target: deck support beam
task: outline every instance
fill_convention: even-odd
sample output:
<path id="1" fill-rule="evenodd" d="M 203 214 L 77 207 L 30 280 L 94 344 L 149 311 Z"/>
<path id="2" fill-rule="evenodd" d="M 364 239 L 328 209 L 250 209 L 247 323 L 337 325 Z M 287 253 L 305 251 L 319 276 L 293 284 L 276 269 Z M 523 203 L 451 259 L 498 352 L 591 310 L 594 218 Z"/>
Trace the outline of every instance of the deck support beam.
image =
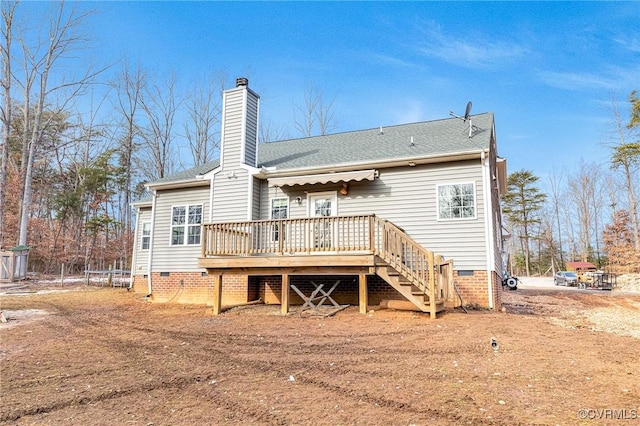
<path id="1" fill-rule="evenodd" d="M 428 293 L 429 297 L 429 303 L 430 319 L 436 319 L 437 307 L 436 300 L 436 282 L 435 273 L 436 275 L 435 266 L 435 262 L 434 253 L 430 251 L 427 257 L 428 261 L 429 281 L 429 289 Z"/>
<path id="2" fill-rule="evenodd" d="M 222 291 L 222 274 L 217 273 L 213 275 L 213 286 L 211 294 L 212 295 L 211 299 L 210 304 L 212 304 L 213 309 L 213 315 L 218 315 L 221 313 Z"/>
<path id="3" fill-rule="evenodd" d="M 290 305 L 290 299 L 289 295 L 290 291 L 290 279 L 289 274 L 282 274 L 281 297 L 281 315 L 285 316 L 288 314 Z"/>
<path id="4" fill-rule="evenodd" d="M 366 315 L 368 307 L 368 294 L 367 279 L 367 275 L 360 273 L 359 276 L 359 312 Z"/>

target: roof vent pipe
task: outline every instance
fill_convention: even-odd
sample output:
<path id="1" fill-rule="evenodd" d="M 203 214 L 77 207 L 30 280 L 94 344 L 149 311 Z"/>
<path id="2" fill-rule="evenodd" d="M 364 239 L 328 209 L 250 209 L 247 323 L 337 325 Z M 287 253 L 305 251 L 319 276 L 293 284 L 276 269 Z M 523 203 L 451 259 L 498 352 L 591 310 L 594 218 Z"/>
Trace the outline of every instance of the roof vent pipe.
<path id="1" fill-rule="evenodd" d="M 244 77 L 240 77 L 236 79 L 236 87 L 247 86 L 248 86 L 248 79 Z"/>

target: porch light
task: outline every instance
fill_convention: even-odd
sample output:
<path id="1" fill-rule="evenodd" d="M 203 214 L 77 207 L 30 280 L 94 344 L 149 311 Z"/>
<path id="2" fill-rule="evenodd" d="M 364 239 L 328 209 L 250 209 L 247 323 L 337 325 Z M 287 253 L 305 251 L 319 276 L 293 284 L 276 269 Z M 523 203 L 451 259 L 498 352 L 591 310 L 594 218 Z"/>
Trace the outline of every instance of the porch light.
<path id="1" fill-rule="evenodd" d="M 347 182 L 343 182 L 342 185 L 342 187 L 339 192 L 340 192 L 341 195 L 346 196 L 348 193 L 348 184 Z"/>

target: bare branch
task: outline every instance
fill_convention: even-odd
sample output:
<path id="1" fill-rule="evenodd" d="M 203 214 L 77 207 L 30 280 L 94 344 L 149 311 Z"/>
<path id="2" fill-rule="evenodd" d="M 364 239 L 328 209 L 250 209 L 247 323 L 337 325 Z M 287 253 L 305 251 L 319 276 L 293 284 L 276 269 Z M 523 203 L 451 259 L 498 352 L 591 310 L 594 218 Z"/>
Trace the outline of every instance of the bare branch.
<path id="1" fill-rule="evenodd" d="M 193 85 L 193 89 L 187 97 L 185 104 L 187 119 L 184 125 L 185 137 L 189 143 L 194 165 L 201 165 L 214 158 L 220 146 L 220 133 L 219 128 L 222 110 L 221 101 L 221 94 L 223 87 L 224 75 L 216 79 L 211 78 L 207 81 L 202 81 Z"/>

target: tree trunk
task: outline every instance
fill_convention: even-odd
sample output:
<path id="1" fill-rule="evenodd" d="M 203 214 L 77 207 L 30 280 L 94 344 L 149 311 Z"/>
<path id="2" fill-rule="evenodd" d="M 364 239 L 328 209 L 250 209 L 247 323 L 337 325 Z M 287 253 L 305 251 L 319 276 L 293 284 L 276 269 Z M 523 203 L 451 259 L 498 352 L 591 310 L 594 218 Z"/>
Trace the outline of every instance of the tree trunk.
<path id="1" fill-rule="evenodd" d="M 11 102 L 11 55 L 12 33 L 13 15 L 17 3 L 13 2 L 2 2 L 3 36 L 4 44 L 1 48 L 3 66 L 2 73 L 2 84 L 4 99 L 4 109 L 2 112 L 2 130 L 3 128 L 2 140 L 0 170 L 0 250 L 3 246 L 4 236 L 4 207 L 5 203 L 9 157 L 9 144 L 11 132 L 12 107 Z"/>

